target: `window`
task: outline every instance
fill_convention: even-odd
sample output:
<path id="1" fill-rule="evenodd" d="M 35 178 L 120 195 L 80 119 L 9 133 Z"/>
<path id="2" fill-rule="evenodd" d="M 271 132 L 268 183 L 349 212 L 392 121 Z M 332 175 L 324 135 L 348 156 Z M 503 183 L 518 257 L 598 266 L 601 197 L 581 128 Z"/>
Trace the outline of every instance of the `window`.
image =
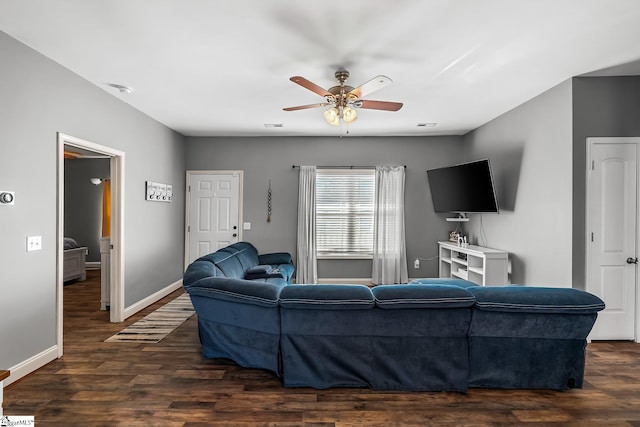
<path id="1" fill-rule="evenodd" d="M 316 249 L 318 258 L 346 257 L 353 258 L 371 258 L 373 251 L 374 206 L 375 190 L 375 171 L 371 169 L 318 169 L 316 175 Z"/>

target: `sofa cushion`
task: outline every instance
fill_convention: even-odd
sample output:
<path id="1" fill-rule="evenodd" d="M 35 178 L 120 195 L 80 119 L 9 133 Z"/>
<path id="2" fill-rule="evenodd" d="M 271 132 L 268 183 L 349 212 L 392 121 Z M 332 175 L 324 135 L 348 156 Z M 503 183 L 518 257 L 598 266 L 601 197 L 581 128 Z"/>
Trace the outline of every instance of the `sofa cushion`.
<path id="1" fill-rule="evenodd" d="M 474 296 L 466 290 L 457 286 L 445 285 L 406 284 L 408 285 L 382 285 L 374 287 L 372 291 L 375 298 L 376 306 L 385 309 L 426 308 L 450 308 L 469 307 L 473 305 L 475 301 Z"/>
<path id="2" fill-rule="evenodd" d="M 323 310 L 343 310 L 366 309 L 373 308 L 375 304 L 373 296 L 370 289 L 364 285 L 340 284 L 330 285 L 292 285 L 284 287 L 280 294 L 280 306 L 286 308 L 312 309 Z"/>
<path id="3" fill-rule="evenodd" d="M 595 313 L 604 309 L 605 305 L 601 299 L 594 295 L 577 289 L 566 288 L 530 287 L 511 285 L 499 287 L 471 287 L 466 289 L 476 297 L 476 309 L 487 311 L 510 312 L 543 313 L 579 314 Z"/>
<path id="4" fill-rule="evenodd" d="M 245 242 L 237 242 L 219 250 L 219 252 L 225 252 L 231 254 L 235 256 L 242 267 L 243 271 L 245 271 L 259 264 L 269 264 L 267 263 L 260 263 L 257 250 L 251 243 Z"/>
<path id="5" fill-rule="evenodd" d="M 226 277 L 244 279 L 245 269 L 241 262 L 239 257 L 226 251 L 220 251 L 216 252 L 217 256 L 216 264 L 222 271 Z"/>
<path id="6" fill-rule="evenodd" d="M 293 262 L 290 254 L 286 252 L 273 252 L 275 253 L 270 253 L 258 255 L 258 263 L 261 264 L 275 265 L 282 264 L 293 264 Z"/>
<path id="7" fill-rule="evenodd" d="M 189 265 L 189 266 L 183 277 L 183 287 L 188 288 L 195 283 L 200 280 L 207 277 L 224 277 L 224 275 L 220 269 L 215 265 L 215 263 L 207 259 L 201 258 Z"/>

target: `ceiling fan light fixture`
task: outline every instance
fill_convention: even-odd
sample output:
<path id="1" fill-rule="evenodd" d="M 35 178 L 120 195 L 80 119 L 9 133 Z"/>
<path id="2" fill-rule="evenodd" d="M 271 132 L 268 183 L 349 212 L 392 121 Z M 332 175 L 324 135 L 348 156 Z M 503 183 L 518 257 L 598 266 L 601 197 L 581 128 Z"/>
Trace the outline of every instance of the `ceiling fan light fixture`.
<path id="1" fill-rule="evenodd" d="M 357 111 L 354 109 L 349 107 L 345 107 L 343 110 L 343 118 L 346 123 L 350 123 L 356 120 L 357 118 Z"/>
<path id="2" fill-rule="evenodd" d="M 325 119 L 330 125 L 337 126 L 339 125 L 340 118 L 339 111 L 336 107 L 332 107 L 324 112 L 323 114 Z"/>
<path id="3" fill-rule="evenodd" d="M 363 99 L 361 98 L 392 83 L 390 78 L 380 75 L 355 88 L 345 85 L 345 81 L 349 78 L 349 72 L 341 68 L 335 72 L 335 76 L 338 81 L 339 85 L 326 89 L 300 76 L 294 76 L 290 78 L 291 81 L 323 97 L 327 102 L 283 108 L 284 111 L 293 111 L 333 105 L 322 113 L 325 119 L 331 126 L 340 126 L 341 119 L 348 125 L 357 119 L 357 109 L 361 108 L 388 111 L 397 111 L 403 107 L 403 103 Z"/>

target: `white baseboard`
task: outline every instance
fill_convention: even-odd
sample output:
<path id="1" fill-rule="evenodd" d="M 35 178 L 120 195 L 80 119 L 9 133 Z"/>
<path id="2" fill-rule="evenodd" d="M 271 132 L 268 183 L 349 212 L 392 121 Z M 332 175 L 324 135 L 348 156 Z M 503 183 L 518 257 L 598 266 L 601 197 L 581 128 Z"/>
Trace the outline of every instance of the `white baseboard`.
<path id="1" fill-rule="evenodd" d="M 5 387 L 31 373 L 57 358 L 58 356 L 58 346 L 55 345 L 12 367 L 8 368 L 10 372 L 10 376 L 4 380 L 4 385 Z"/>
<path id="2" fill-rule="evenodd" d="M 182 287 L 182 278 L 172 284 L 143 299 L 124 309 L 123 315 L 124 319 L 126 319 L 131 316 L 168 295 L 181 287 Z"/>
<path id="3" fill-rule="evenodd" d="M 100 269 L 101 267 L 101 262 L 99 261 L 87 261 L 89 262 L 85 262 L 85 267 L 88 269 Z"/>

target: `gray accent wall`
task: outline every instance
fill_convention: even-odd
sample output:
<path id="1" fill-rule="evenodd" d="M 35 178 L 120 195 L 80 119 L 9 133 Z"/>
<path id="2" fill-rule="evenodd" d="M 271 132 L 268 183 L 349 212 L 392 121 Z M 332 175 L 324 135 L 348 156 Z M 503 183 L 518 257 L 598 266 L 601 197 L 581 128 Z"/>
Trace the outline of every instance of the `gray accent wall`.
<path id="1" fill-rule="evenodd" d="M 482 223 L 473 217 L 468 227 L 473 239 L 478 239 L 484 229 L 487 245 L 511 252 L 512 269 L 511 278 L 513 283 L 585 288 L 586 249 L 586 138 L 591 137 L 640 137 L 640 76 L 615 76 L 610 77 L 578 77 L 568 80 L 466 135 L 464 140 L 468 145 L 467 160 L 488 156 L 492 161 L 502 212 L 498 215 L 484 215 Z"/>
<path id="2" fill-rule="evenodd" d="M 437 256 L 436 240 L 447 240 L 451 224 L 446 222 L 445 215 L 434 214 L 425 170 L 458 162 L 465 156 L 462 136 L 430 137 L 340 137 L 336 128 L 336 137 L 205 138 L 201 137 L 187 138 L 186 164 L 188 170 L 244 170 L 244 222 L 251 222 L 251 230 L 243 231 L 243 239 L 254 243 L 260 252 L 287 251 L 295 256 L 299 168 L 293 169 L 292 165 L 344 166 L 407 165 L 405 201 L 409 277 L 434 277 L 438 274 L 436 261 L 422 261 L 419 269 L 412 268 L 415 257 L 428 258 Z M 318 278 L 371 278 L 371 260 L 318 260 Z M 272 222 L 267 222 L 267 193 L 269 179 L 272 186 Z M 319 112 L 318 120 L 323 120 Z"/>
<path id="3" fill-rule="evenodd" d="M 131 107 L 107 91 L 93 85 L 0 31 L 0 148 L 0 189 L 15 191 L 15 206 L 0 206 L 0 225 L 2 232 L 0 243 L 0 311 L 2 318 L 0 325 L 0 369 L 10 368 L 52 348 L 56 344 L 57 170 L 57 131 L 125 152 L 125 218 L 125 306 L 129 306 L 181 279 L 183 268 L 184 185 L 185 178 L 184 137 Z M 154 203 L 144 201 L 144 180 L 174 184 L 174 203 Z M 42 235 L 42 251 L 26 252 L 26 237 Z M 119 82 L 132 85 L 135 89 L 135 82 Z"/>
<path id="4" fill-rule="evenodd" d="M 625 76 L 623 77 L 578 77 L 573 79 L 573 189 L 573 275 L 574 287 L 584 289 L 586 277 L 586 211 L 586 138 L 591 137 L 640 137 L 640 76 Z"/>
<path id="5" fill-rule="evenodd" d="M 471 220 L 466 227 L 473 243 L 504 250 L 510 253 L 512 283 L 535 286 L 572 287 L 572 191 L 573 142 L 572 135 L 572 85 L 568 80 L 469 133 L 464 138 L 467 148 L 466 159 L 471 160 L 490 158 L 501 212 L 497 214 L 471 215 Z"/>

